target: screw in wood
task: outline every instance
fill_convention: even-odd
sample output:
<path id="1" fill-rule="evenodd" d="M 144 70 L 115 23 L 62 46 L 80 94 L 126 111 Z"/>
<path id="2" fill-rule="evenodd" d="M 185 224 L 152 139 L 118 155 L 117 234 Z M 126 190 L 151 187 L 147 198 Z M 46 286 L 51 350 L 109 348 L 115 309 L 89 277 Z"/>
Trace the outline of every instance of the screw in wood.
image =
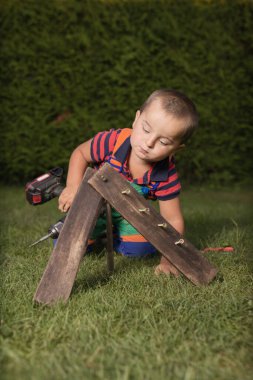
<path id="1" fill-rule="evenodd" d="M 148 208 L 144 208 L 142 209 L 138 209 L 140 213 L 141 211 L 141 213 L 144 212 L 149 213 L 150 211 L 150 209 Z"/>
<path id="2" fill-rule="evenodd" d="M 180 239 L 173 244 L 177 245 L 183 245 L 184 243 L 184 239 Z"/>
<path id="3" fill-rule="evenodd" d="M 107 182 L 107 178 L 103 175 L 101 175 L 101 178 L 103 182 Z"/>
<path id="4" fill-rule="evenodd" d="M 130 192 L 130 189 L 125 189 L 127 190 L 122 190 L 121 193 L 124 194 L 130 194 L 131 190 Z"/>
<path id="5" fill-rule="evenodd" d="M 165 228 L 167 227 L 167 223 L 161 223 L 156 226 L 160 227 Z"/>

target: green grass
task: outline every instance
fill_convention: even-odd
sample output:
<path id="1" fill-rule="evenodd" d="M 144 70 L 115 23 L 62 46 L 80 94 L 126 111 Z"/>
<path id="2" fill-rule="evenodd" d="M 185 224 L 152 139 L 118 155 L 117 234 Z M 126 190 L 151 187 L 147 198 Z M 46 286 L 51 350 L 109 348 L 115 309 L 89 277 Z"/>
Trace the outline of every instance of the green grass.
<path id="1" fill-rule="evenodd" d="M 40 207 L 32 207 L 26 203 L 22 189 L 3 187 L 1 191 L 1 322 L 0 330 L 2 371 L 1 378 L 8 379 L 125 379 L 182 379 L 187 380 L 204 379 L 252 379 L 252 337 L 250 329 L 252 322 L 252 248 L 252 199 L 249 192 L 238 192 L 193 190 L 182 193 L 182 201 L 187 229 L 187 237 L 199 248 L 229 244 L 235 247 L 234 253 L 208 253 L 207 258 L 221 270 L 218 278 L 206 287 L 196 287 L 182 277 L 178 279 L 164 276 L 157 277 L 152 273 L 159 257 L 147 260 L 130 260 L 117 256 L 115 260 L 116 270 L 112 277 L 107 276 L 104 250 L 99 254 L 89 255 L 83 260 L 69 300 L 66 304 L 60 303 L 51 308 L 33 305 L 32 298 L 50 255 L 52 242 L 46 242 L 31 249 L 26 247 L 47 231 L 48 226 L 60 217 L 54 200 Z"/>

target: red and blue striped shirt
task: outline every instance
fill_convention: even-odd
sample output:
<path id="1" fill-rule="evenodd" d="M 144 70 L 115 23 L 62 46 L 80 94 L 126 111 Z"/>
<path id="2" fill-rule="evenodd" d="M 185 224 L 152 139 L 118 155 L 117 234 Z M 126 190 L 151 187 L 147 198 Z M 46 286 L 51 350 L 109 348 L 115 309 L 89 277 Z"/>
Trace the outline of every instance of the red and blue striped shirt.
<path id="1" fill-rule="evenodd" d="M 181 187 L 175 165 L 174 160 L 167 158 L 161 161 L 153 163 L 148 171 L 141 178 L 133 179 L 127 165 L 128 157 L 131 150 L 130 137 L 131 133 L 131 129 L 128 129 L 128 136 L 115 152 L 115 146 L 122 129 L 115 130 L 111 129 L 110 131 L 105 131 L 97 133 L 92 140 L 91 145 L 91 150 L 90 152 L 92 160 L 96 167 L 100 167 L 106 162 L 113 163 L 113 166 L 130 182 L 132 182 L 142 186 L 148 189 L 148 198 L 152 199 L 165 200 L 173 199 L 179 195 Z"/>

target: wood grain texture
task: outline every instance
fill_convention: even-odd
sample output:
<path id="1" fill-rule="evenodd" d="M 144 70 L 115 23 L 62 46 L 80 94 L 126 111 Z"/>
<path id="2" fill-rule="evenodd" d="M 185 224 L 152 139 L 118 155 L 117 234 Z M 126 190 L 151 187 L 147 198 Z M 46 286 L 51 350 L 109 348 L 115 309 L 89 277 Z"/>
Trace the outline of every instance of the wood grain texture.
<path id="1" fill-rule="evenodd" d="M 164 256 L 182 273 L 191 281 L 196 285 L 205 285 L 214 279 L 218 271 L 201 253 L 201 252 L 175 230 L 139 193 L 120 175 L 108 164 L 104 164 L 87 182 L 96 190 L 130 223 Z M 185 240 L 183 245 L 174 244 L 182 238 Z"/>
<path id="2" fill-rule="evenodd" d="M 89 237 L 95 225 L 101 208 L 104 201 L 100 194 L 95 191 L 92 187 L 88 185 L 87 180 L 93 175 L 93 170 L 88 168 L 71 207 L 67 215 L 56 245 L 52 253 L 46 268 L 34 296 L 34 301 L 47 305 L 52 304 L 60 300 L 65 301 L 69 298 L 80 263 L 87 247 Z"/>
<path id="3" fill-rule="evenodd" d="M 108 271 L 110 274 L 113 273 L 114 269 L 114 257 L 113 240 L 113 236 L 112 217 L 112 213 L 110 204 L 107 201 L 106 204 L 106 212 L 107 232 L 107 265 Z"/>

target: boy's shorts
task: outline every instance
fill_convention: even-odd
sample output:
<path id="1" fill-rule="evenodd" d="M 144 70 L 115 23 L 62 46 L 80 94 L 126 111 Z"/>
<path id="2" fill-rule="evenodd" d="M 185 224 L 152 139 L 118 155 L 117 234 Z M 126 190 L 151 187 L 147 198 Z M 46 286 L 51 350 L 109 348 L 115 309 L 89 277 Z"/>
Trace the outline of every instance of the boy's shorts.
<path id="1" fill-rule="evenodd" d="M 155 254 L 156 250 L 140 233 L 119 214 L 116 210 L 112 209 L 113 238 L 113 244 L 115 252 L 130 257 L 143 257 L 149 255 Z M 98 220 L 90 240 L 94 241 L 103 234 L 106 229 L 106 218 L 101 216 Z M 89 244 L 88 249 L 91 250 L 92 244 Z"/>

